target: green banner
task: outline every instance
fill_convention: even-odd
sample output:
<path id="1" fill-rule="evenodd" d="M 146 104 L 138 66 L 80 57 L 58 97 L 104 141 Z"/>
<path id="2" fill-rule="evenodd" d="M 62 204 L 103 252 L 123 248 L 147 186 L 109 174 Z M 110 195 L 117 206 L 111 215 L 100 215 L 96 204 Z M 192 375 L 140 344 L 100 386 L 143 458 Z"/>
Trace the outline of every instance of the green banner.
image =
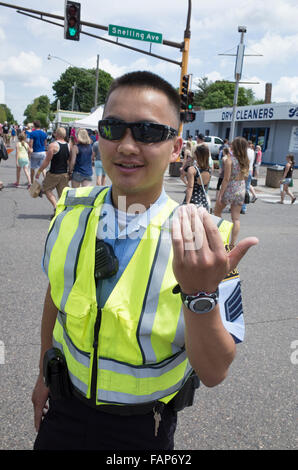
<path id="1" fill-rule="evenodd" d="M 154 32 L 147 31 L 135 29 L 130 28 L 121 26 L 113 25 L 109 25 L 109 35 L 129 39 L 133 39 L 137 40 L 150 42 L 155 43 L 162 43 L 162 34 Z"/>

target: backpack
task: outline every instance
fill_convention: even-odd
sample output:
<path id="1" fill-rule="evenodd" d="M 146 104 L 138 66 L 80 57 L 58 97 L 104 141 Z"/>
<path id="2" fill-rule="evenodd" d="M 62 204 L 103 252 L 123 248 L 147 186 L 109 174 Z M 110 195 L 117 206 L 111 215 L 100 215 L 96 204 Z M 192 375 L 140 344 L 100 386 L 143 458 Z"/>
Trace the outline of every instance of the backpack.
<path id="1" fill-rule="evenodd" d="M 3 142 L 0 142 L 0 162 L 1 160 L 1 159 L 6 160 L 8 159 L 8 155 L 5 145 L 4 146 Z"/>

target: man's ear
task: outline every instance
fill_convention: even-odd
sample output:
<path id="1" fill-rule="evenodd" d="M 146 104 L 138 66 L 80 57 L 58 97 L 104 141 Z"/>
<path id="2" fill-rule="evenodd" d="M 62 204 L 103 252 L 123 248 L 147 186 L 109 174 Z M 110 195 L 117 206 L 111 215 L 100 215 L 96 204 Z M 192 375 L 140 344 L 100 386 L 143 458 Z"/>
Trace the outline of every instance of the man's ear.
<path id="1" fill-rule="evenodd" d="M 173 149 L 171 154 L 170 161 L 171 163 L 177 161 L 180 156 L 182 147 L 183 141 L 182 137 L 176 137 L 176 139 L 173 145 Z"/>

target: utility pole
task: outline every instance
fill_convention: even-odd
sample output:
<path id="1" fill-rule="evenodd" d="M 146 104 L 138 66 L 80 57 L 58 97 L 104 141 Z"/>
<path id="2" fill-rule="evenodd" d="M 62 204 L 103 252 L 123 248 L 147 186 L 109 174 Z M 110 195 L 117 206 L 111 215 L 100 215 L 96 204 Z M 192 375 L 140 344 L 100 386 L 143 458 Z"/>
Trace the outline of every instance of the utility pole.
<path id="1" fill-rule="evenodd" d="M 75 81 L 74 84 L 72 87 L 73 91 L 72 98 L 72 106 L 71 110 L 74 111 L 75 100 L 75 96 L 77 84 Z"/>
<path id="2" fill-rule="evenodd" d="M 238 26 L 238 30 L 241 34 L 240 43 L 238 46 L 235 67 L 235 87 L 233 103 L 233 109 L 231 123 L 229 138 L 229 141 L 232 142 L 234 138 L 235 130 L 236 111 L 238 99 L 239 85 L 240 79 L 241 79 L 243 63 L 245 45 L 244 47 L 244 35 L 247 31 L 245 26 Z"/>
<path id="3" fill-rule="evenodd" d="M 95 91 L 94 106 L 96 110 L 98 103 L 98 89 L 99 73 L 99 55 L 97 55 L 97 61 L 96 76 L 96 80 Z"/>
<path id="4" fill-rule="evenodd" d="M 245 54 L 244 52 L 245 48 L 244 43 L 244 35 L 247 31 L 245 26 L 238 26 L 238 30 L 241 34 L 240 43 L 237 48 L 237 54 L 223 53 L 217 54 L 223 56 L 236 56 L 235 68 L 234 75 L 235 81 L 230 82 L 232 81 L 224 80 L 228 83 L 235 83 L 234 97 L 233 102 L 233 107 L 229 139 L 231 141 L 234 139 L 235 133 L 236 109 L 238 100 L 239 84 L 257 84 L 260 82 L 244 81 L 240 81 L 242 73 L 243 61 L 245 56 L 262 56 L 262 54 Z"/>

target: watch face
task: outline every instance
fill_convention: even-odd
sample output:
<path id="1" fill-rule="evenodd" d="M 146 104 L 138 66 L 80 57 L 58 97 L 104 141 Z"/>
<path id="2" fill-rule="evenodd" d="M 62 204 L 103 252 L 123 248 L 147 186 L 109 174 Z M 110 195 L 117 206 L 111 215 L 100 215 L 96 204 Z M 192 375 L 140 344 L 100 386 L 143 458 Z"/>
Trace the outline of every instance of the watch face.
<path id="1" fill-rule="evenodd" d="M 212 299 L 206 298 L 202 298 L 200 299 L 196 299 L 192 301 L 189 303 L 189 307 L 192 311 L 202 313 L 208 312 L 212 309 L 214 305 L 214 301 Z"/>

